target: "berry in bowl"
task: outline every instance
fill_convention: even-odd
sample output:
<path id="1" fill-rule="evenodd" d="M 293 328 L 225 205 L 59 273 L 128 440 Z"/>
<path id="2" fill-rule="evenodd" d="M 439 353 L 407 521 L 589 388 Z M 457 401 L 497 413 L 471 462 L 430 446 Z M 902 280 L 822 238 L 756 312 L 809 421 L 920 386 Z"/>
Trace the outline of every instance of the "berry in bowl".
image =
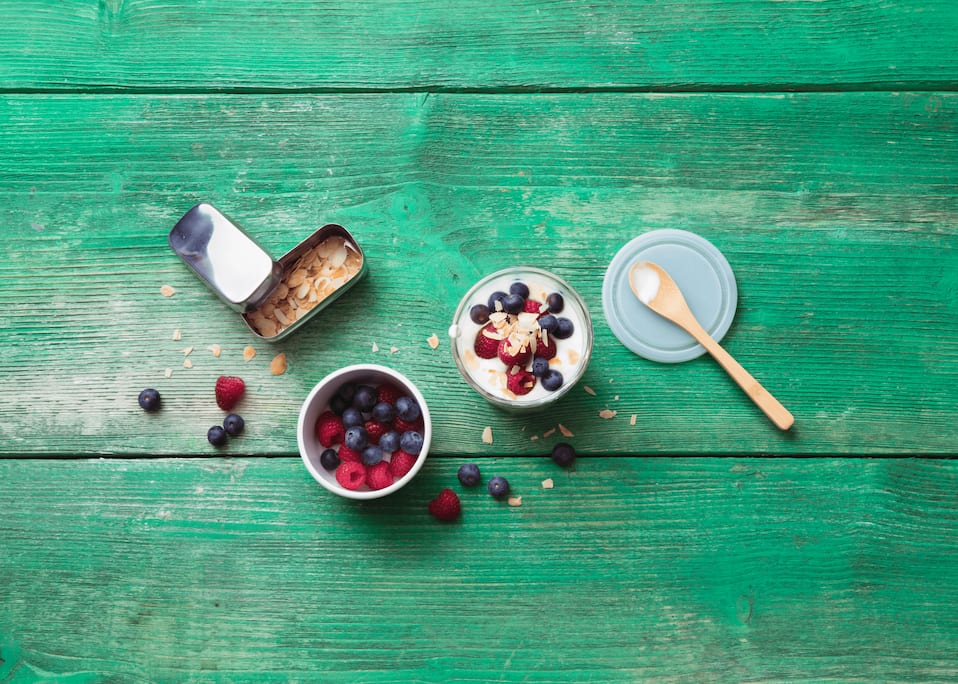
<path id="1" fill-rule="evenodd" d="M 355 365 L 340 369 L 328 375 L 314 387 L 302 405 L 297 428 L 299 451 L 307 470 L 326 489 L 343 497 L 355 499 L 371 499 L 385 496 L 401 488 L 415 476 L 426 459 L 431 437 L 431 419 L 425 401 L 418 389 L 403 375 L 387 367 L 375 365 Z"/>
<path id="2" fill-rule="evenodd" d="M 488 275 L 473 286 L 460 302 L 449 331 L 453 356 L 460 373 L 469 385 L 494 405 L 509 409 L 531 409 L 553 403 L 571 389 L 584 373 L 591 354 L 593 333 L 590 316 L 584 302 L 568 283 L 548 271 L 531 267 L 511 267 Z"/>

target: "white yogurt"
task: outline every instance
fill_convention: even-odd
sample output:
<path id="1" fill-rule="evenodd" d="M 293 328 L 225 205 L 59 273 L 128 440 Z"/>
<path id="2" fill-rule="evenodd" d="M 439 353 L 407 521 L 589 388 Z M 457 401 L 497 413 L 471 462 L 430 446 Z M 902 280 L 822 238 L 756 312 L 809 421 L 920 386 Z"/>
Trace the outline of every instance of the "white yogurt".
<path id="1" fill-rule="evenodd" d="M 579 304 L 578 296 L 563 284 L 553 280 L 547 272 L 532 269 L 504 272 L 486 282 L 466 296 L 460 305 L 458 317 L 448 331 L 460 369 L 474 387 L 482 389 L 498 402 L 516 407 L 525 407 L 537 405 L 560 396 L 580 378 L 589 360 L 592 339 L 591 320 L 585 308 Z M 557 292 L 564 297 L 564 309 L 554 315 L 558 318 L 568 318 L 574 325 L 573 335 L 565 339 L 554 339 L 558 353 L 550 362 L 550 368 L 559 371 L 563 377 L 563 385 L 556 391 L 545 390 L 538 377 L 532 390 L 524 395 L 514 395 L 506 386 L 508 368 L 497 356 L 490 359 L 479 358 L 474 351 L 475 338 L 485 325 L 472 322 L 469 311 L 475 304 L 486 304 L 490 296 L 497 291 L 508 292 L 511 285 L 518 281 L 525 283 L 530 289 L 529 298 L 544 303 L 550 293 Z M 531 361 L 523 366 L 527 370 L 531 369 Z"/>
<path id="2" fill-rule="evenodd" d="M 660 286 L 660 278 L 658 272 L 645 262 L 640 262 L 634 266 L 630 272 L 630 280 L 632 288 L 639 300 L 647 305 L 657 296 Z"/>

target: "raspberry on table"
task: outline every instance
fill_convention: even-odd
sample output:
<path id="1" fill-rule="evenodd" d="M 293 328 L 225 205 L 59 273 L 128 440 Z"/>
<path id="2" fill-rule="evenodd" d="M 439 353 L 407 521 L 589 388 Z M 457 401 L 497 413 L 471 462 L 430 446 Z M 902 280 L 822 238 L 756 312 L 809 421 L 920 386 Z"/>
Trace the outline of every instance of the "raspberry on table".
<path id="1" fill-rule="evenodd" d="M 238 403 L 245 393 L 245 383 L 241 378 L 233 376 L 220 376 L 215 383 L 215 392 L 216 402 L 219 407 L 224 410 L 229 411 Z"/>
<path id="2" fill-rule="evenodd" d="M 461 504 L 458 496 L 452 489 L 446 488 L 441 491 L 439 495 L 429 503 L 428 508 L 429 512 L 436 518 L 443 521 L 451 521 L 455 520 L 460 516 L 461 510 Z"/>

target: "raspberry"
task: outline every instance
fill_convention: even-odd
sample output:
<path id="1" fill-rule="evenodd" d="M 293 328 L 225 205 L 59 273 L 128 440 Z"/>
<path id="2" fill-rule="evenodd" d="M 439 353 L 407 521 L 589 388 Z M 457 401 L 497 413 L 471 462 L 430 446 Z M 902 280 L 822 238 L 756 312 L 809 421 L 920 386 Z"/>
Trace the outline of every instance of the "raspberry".
<path id="1" fill-rule="evenodd" d="M 390 427 L 374 420 L 365 421 L 365 427 L 367 434 L 367 439 L 369 444 L 378 444 L 380 439 L 388 430 Z"/>
<path id="2" fill-rule="evenodd" d="M 397 451 L 393 455 L 389 464 L 389 468 L 390 472 L 395 479 L 399 479 L 406 475 L 411 470 L 417 459 L 416 456 L 403 451 Z"/>
<path id="3" fill-rule="evenodd" d="M 345 430 L 341 417 L 331 411 L 327 411 L 318 416 L 315 426 L 315 430 L 317 438 L 322 446 L 326 447 L 330 447 L 343 441 Z"/>
<path id="4" fill-rule="evenodd" d="M 216 380 L 215 389 L 216 403 L 222 409 L 228 411 L 232 409 L 239 401 L 243 397 L 245 390 L 245 383 L 241 378 L 230 376 L 221 376 Z"/>
<path id="5" fill-rule="evenodd" d="M 336 471 L 336 479 L 339 484 L 345 488 L 351 490 L 356 490 L 363 486 L 366 482 L 366 468 L 361 463 L 352 461 L 343 461 Z"/>
<path id="6" fill-rule="evenodd" d="M 478 357 L 487 359 L 494 358 L 497 354 L 500 340 L 496 338 L 490 337 L 485 333 L 493 334 L 498 336 L 498 332 L 493 324 L 490 323 L 483 327 L 477 335 L 474 344 L 474 350 Z"/>
<path id="7" fill-rule="evenodd" d="M 389 463 L 385 461 L 381 461 L 375 465 L 366 467 L 366 482 L 370 489 L 377 490 L 390 486 L 393 482 L 393 477 L 390 472 Z"/>
<path id="8" fill-rule="evenodd" d="M 557 353 L 557 348 L 555 338 L 551 335 L 547 335 L 548 343 L 543 341 L 542 337 L 538 338 L 535 354 L 535 356 L 548 360 L 554 358 Z"/>
<path id="9" fill-rule="evenodd" d="M 527 363 L 531 356 L 531 350 L 527 344 L 523 344 L 515 349 L 508 339 L 504 339 L 499 344 L 497 351 L 498 357 L 506 366 L 510 368 L 517 365 L 522 367 Z"/>
<path id="10" fill-rule="evenodd" d="M 428 508 L 431 515 L 440 520 L 447 521 L 452 521 L 457 519 L 461 512 L 461 506 L 459 498 L 452 489 L 446 488 L 441 491 L 439 495 L 429 503 Z"/>
<path id="11" fill-rule="evenodd" d="M 393 423 L 393 428 L 401 434 L 406 432 L 413 431 L 419 432 L 420 434 L 424 434 L 424 422 L 421 416 L 416 421 L 408 422 L 397 417 Z"/>
<path id="12" fill-rule="evenodd" d="M 344 444 L 339 446 L 338 455 L 342 462 L 361 462 L 361 453 L 351 449 Z"/>
<path id="13" fill-rule="evenodd" d="M 517 372 L 513 373 L 510 371 L 507 375 L 507 387 L 514 395 L 524 395 L 529 393 L 534 387 L 536 383 L 536 379 L 534 375 L 528 371 L 520 368 Z"/>
<path id="14" fill-rule="evenodd" d="M 393 384 L 389 383 L 384 383 L 378 387 L 378 401 L 394 405 L 397 399 L 405 394 L 403 391 Z"/>
<path id="15" fill-rule="evenodd" d="M 540 314 L 540 311 L 543 306 L 542 303 L 532 299 L 526 299 L 524 306 L 523 311 L 527 313 L 534 313 L 538 315 Z"/>

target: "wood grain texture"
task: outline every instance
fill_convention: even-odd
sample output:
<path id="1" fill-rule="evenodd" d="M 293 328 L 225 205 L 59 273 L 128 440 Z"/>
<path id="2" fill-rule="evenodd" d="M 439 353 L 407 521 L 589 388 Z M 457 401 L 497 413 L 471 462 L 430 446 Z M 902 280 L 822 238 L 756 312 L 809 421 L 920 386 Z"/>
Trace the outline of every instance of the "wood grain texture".
<path id="1" fill-rule="evenodd" d="M 222 90 L 513 89 L 826 89 L 841 88 L 952 89 L 958 81 L 958 8 L 949 0 L 893 0 L 865 4 L 856 0 L 760 2 L 749 0 L 691 0 L 669 3 L 647 1 L 463 0 L 453 3 L 400 0 L 357 0 L 353 2 L 279 0 L 265 4 L 215 0 L 108 0 L 58 3 L 0 1 L 0 90 L 112 90 L 201 91 Z"/>
<path id="2" fill-rule="evenodd" d="M 212 400 L 212 383 L 219 374 L 241 374 L 249 384 L 247 436 L 230 447 L 237 454 L 295 454 L 295 421 L 301 399 L 321 376 L 347 363 L 378 361 L 395 367 L 419 383 L 434 412 L 437 454 L 545 454 L 550 440 L 531 441 L 561 423 L 572 430 L 582 453 L 857 454 L 952 453 L 955 449 L 958 357 L 958 198 L 955 194 L 956 94 L 830 93 L 780 95 L 628 95 L 84 96 L 7 96 L 0 100 L 0 343 L 2 454 L 205 454 L 204 431 L 222 417 Z M 518 418 L 487 407 L 458 377 L 445 340 L 434 352 L 425 339 L 446 330 L 458 300 L 479 276 L 518 261 L 553 269 L 579 289 L 593 313 L 597 344 L 584 384 L 549 414 Z M 601 283 L 607 264 L 625 242 L 644 231 L 669 227 L 689 229 L 713 241 L 728 257 L 739 283 L 739 312 L 724 345 L 797 416 L 794 431 L 780 435 L 709 358 L 669 367 L 638 359 L 615 340 L 601 315 Z M 208 293 L 166 246 L 166 234 L 180 214 L 201 198 L 222 207 L 278 256 L 327 220 L 347 225 L 368 253 L 370 276 L 307 328 L 244 363 L 240 351 L 251 339 L 240 320 Z M 136 392 L 150 384 L 162 390 L 167 408 L 147 417 L 135 405 Z M 268 374 L 269 358 L 282 350 L 291 361 L 283 377 Z M 494 425 L 495 443 L 485 447 L 478 438 L 486 425 Z M 192 347 L 193 370 L 181 368 L 186 347 Z M 179 290 L 169 300 L 158 293 L 167 282 Z M 606 406 L 619 412 L 613 421 L 597 417 Z M 215 342 L 225 350 L 217 360 L 205 348 Z"/>
<path id="3" fill-rule="evenodd" d="M 252 682 L 625 681 L 953 681 L 958 674 L 952 648 L 958 628 L 954 607 L 958 582 L 958 462 L 942 460 L 714 459 L 585 458 L 567 473 L 545 459 L 479 459 L 484 475 L 506 475 L 523 503 L 517 509 L 454 483 L 460 459 L 432 459 L 408 489 L 377 503 L 358 504 L 333 497 L 313 483 L 297 459 L 29 460 L 0 462 L 0 536 L 0 681 Z M 445 485 L 460 490 L 465 513 L 456 524 L 441 525 L 426 514 L 426 502 Z M 554 490 L 540 488 L 544 478 L 554 478 Z"/>

